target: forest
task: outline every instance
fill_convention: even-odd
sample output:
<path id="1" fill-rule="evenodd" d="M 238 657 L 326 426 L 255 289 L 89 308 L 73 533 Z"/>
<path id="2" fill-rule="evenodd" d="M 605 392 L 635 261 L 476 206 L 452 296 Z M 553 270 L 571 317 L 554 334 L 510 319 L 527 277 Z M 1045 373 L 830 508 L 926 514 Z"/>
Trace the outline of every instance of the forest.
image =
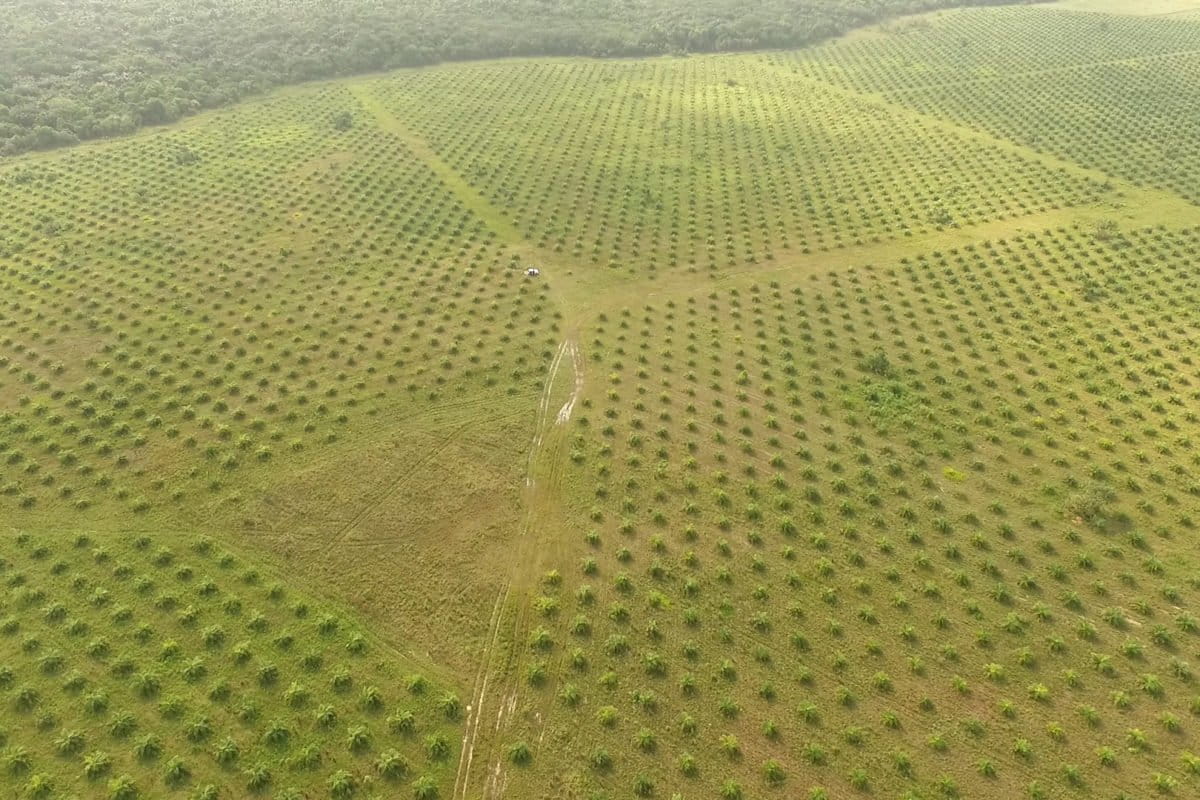
<path id="1" fill-rule="evenodd" d="M 182 5 L 174 0 L 87 0 L 69 3 L 52 0 L 11 0 L 0 24 L 0 156 L 126 134 L 144 126 L 171 122 L 204 109 L 217 108 L 273 87 L 319 79 L 455 60 L 544 55 L 631 56 L 790 47 L 814 42 L 884 17 L 945 6 L 986 4 L 977 0 L 705 0 L 684 3 L 679 0 L 357 0 L 331 3 L 314 0 L 206 0 Z"/>

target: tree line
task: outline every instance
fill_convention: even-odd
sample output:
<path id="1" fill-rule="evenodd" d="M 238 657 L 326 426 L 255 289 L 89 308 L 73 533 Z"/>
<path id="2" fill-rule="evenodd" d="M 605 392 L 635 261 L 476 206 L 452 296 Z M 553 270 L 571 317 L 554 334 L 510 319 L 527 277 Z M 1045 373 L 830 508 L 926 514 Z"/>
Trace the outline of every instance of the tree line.
<path id="1" fill-rule="evenodd" d="M 993 0 L 346 0 L 336 3 L 318 0 L 88 0 L 63 4 L 53 0 L 9 0 L 4 20 L 0 20 L 0 156 L 129 133 L 143 126 L 165 123 L 278 86 L 312 80 L 454 60 L 536 55 L 631 56 L 800 46 L 884 17 L 952 5 L 982 4 Z"/>

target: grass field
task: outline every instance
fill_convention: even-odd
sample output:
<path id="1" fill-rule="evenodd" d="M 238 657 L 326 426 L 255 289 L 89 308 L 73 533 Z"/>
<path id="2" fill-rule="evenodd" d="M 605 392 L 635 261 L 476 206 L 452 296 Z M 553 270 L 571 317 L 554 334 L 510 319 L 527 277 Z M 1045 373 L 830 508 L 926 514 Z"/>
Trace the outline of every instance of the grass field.
<path id="1" fill-rule="evenodd" d="M 130 138 L 0 162 L 0 569 L 0 786 L 12 797 L 333 797 L 499 798 L 1188 797 L 1200 790 L 1200 575 L 1194 550 L 1200 516 L 1199 318 L 1200 132 L 1194 113 L 1200 26 L 1189 14 L 1088 14 L 1054 7 L 972 9 L 904 19 L 806 51 L 625 60 L 524 59 L 445 66 L 301 87 Z"/>

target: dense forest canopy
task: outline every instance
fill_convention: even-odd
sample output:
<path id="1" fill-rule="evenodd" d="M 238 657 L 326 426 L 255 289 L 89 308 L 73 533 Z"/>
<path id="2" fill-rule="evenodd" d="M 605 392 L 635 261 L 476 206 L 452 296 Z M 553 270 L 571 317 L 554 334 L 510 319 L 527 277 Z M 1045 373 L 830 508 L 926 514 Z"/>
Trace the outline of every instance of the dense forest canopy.
<path id="1" fill-rule="evenodd" d="M 131 132 L 139 127 L 173 121 L 202 109 L 218 107 L 269 87 L 315 79 L 451 60 L 524 55 L 625 56 L 795 46 L 818 40 L 886 16 L 951 5 L 980 4 L 988 0 L 342 0 L 195 0 L 8 0 L 0 24 L 0 153 L 5 155 Z"/>

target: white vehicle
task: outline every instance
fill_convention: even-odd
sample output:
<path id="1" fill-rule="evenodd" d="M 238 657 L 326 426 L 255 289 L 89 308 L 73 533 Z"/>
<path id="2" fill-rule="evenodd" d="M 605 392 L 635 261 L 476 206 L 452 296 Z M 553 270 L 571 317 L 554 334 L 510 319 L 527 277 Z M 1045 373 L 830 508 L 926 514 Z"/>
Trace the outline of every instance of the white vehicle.
<path id="1" fill-rule="evenodd" d="M 534 267 L 530 267 L 526 270 L 525 274 L 530 277 L 536 277 L 540 275 L 540 270 Z"/>

